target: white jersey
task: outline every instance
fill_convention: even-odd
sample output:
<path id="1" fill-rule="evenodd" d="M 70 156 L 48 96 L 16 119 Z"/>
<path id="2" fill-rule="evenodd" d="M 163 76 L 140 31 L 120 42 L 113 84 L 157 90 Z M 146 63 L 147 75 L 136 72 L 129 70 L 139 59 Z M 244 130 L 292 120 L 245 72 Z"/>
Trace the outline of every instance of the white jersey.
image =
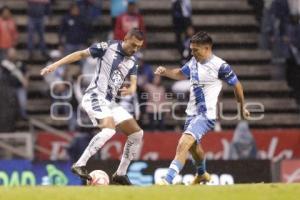
<path id="1" fill-rule="evenodd" d="M 186 112 L 188 116 L 193 116 L 203 114 L 209 119 L 216 119 L 216 109 L 218 97 L 220 92 L 222 88 L 222 79 L 230 85 L 235 85 L 238 81 L 237 77 L 228 64 L 222 59 L 214 55 L 213 55 L 210 60 L 204 63 L 197 62 L 193 56 L 181 69 L 182 73 L 188 78 L 190 79 L 191 84 L 190 93 L 190 97 Z"/>
<path id="2" fill-rule="evenodd" d="M 103 98 L 109 101 L 113 101 L 117 95 L 118 90 L 122 85 L 126 77 L 130 75 L 137 75 L 137 62 L 135 56 L 127 56 L 123 50 L 121 45 L 121 41 L 112 41 L 108 42 L 94 43 L 89 49 L 91 56 L 98 59 L 97 66 L 97 70 L 96 70 L 93 78 L 86 91 L 86 93 L 95 93 L 98 97 Z"/>

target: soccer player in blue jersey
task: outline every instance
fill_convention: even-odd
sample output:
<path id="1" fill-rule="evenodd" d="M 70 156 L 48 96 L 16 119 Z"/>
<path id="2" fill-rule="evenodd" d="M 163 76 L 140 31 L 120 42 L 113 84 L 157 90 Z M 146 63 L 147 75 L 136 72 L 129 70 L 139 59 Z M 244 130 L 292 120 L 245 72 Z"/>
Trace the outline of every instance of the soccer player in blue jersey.
<path id="1" fill-rule="evenodd" d="M 206 169 L 204 152 L 199 143 L 202 137 L 210 130 L 212 130 L 215 124 L 216 116 L 216 109 L 218 97 L 222 87 L 222 81 L 225 81 L 229 85 L 233 86 L 236 99 L 239 104 L 241 110 L 241 114 L 243 119 L 247 118 L 250 114 L 248 110 L 244 108 L 244 101 L 243 88 L 236 75 L 228 64 L 222 59 L 213 54 L 212 50 L 213 42 L 211 37 L 205 32 L 198 32 L 191 38 L 190 45 L 193 57 L 181 68 L 173 69 L 168 69 L 162 66 L 160 66 L 156 69 L 155 74 L 177 80 L 189 79 L 191 84 L 190 91 L 190 98 L 186 110 L 187 116 L 183 134 L 181 137 L 177 146 L 175 158 L 171 163 L 164 179 L 158 184 L 165 185 L 172 184 L 173 180 L 183 167 L 190 151 L 197 169 L 197 174 L 192 184 L 206 183 L 210 180 L 210 176 Z"/>
<path id="2" fill-rule="evenodd" d="M 101 131 L 93 137 L 89 144 L 77 162 L 72 167 L 72 172 L 84 179 L 90 180 L 91 179 L 86 168 L 86 164 L 89 158 L 97 152 L 116 132 L 116 127 L 120 128 L 128 137 L 118 169 L 111 179 L 113 183 L 124 185 L 131 185 L 130 181 L 126 175 L 128 167 L 132 159 L 134 159 L 138 153 L 143 137 L 143 131 L 132 116 L 123 108 L 114 101 L 118 91 L 123 95 L 127 95 L 134 94 L 136 90 L 137 74 L 137 61 L 134 55 L 143 45 L 144 37 L 143 33 L 137 29 L 131 29 L 126 35 L 123 41 L 112 41 L 97 43 L 94 44 L 87 49 L 75 52 L 70 54 L 58 61 L 48 66 L 41 70 L 41 76 L 56 70 L 60 66 L 78 61 L 91 56 L 98 60 L 94 76 L 83 97 L 81 104 L 87 113 L 94 126 L 101 128 Z M 130 86 L 126 88 L 122 86 L 124 79 L 129 76 L 130 78 Z"/>

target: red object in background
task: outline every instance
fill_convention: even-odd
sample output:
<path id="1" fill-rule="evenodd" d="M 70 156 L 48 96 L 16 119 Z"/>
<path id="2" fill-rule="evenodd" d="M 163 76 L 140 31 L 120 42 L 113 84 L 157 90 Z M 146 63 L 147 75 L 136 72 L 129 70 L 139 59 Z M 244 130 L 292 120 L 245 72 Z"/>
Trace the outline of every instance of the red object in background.
<path id="1" fill-rule="evenodd" d="M 43 148 L 43 152 L 39 151 L 36 151 L 35 155 L 35 159 L 40 160 L 55 160 L 60 158 L 60 155 L 65 154 L 66 154 L 65 147 L 67 144 L 68 146 L 68 141 L 65 139 L 56 135 L 50 134 L 46 132 L 41 132 L 37 135 L 37 139 L 36 142 L 38 146 Z"/>
<path id="2" fill-rule="evenodd" d="M 284 130 L 274 129 L 275 130 L 269 129 L 271 130 L 252 130 L 253 135 L 255 139 L 258 151 L 259 157 L 262 159 L 270 159 L 274 161 L 280 160 L 284 158 L 289 159 L 296 158 L 300 158 L 300 129 L 282 129 Z M 220 133 L 212 133 L 208 134 L 203 138 L 202 143 L 207 155 L 206 156 L 211 159 L 228 159 L 229 150 L 229 146 L 233 135 L 231 131 L 227 131 Z"/>
<path id="3" fill-rule="evenodd" d="M 1 18 L 0 19 L 0 49 L 8 49 L 14 47 L 14 46 L 17 42 L 18 37 L 18 33 L 16 25 L 15 20 L 12 18 L 5 20 Z"/>
<path id="4" fill-rule="evenodd" d="M 143 16 L 138 13 L 134 14 L 131 14 L 125 13 L 117 17 L 116 22 L 116 24 L 114 30 L 114 39 L 119 40 L 124 40 L 124 38 L 127 32 L 132 29 L 134 28 L 138 28 L 140 30 L 145 34 L 146 34 Z M 146 43 L 145 41 L 143 42 Z M 145 44 L 144 45 L 145 48 Z"/>
<path id="5" fill-rule="evenodd" d="M 281 181 L 287 183 L 296 183 L 294 182 L 300 183 L 300 160 L 283 160 L 281 163 Z"/>
<path id="6" fill-rule="evenodd" d="M 270 130 L 252 130 L 256 143 L 260 159 L 270 159 L 274 161 L 286 159 L 300 158 L 300 129 L 295 129 L 275 130 L 270 129 Z M 141 151 L 137 159 L 150 160 L 172 160 L 175 154 L 176 147 L 181 134 L 173 132 L 145 132 L 144 139 Z M 205 135 L 202 140 L 202 144 L 205 151 L 207 159 L 212 159 L 216 160 L 221 159 L 228 159 L 229 153 L 229 147 L 233 135 L 231 130 L 225 132 L 217 133 L 211 132 Z M 126 138 L 123 134 L 117 134 L 104 145 L 100 151 L 100 157 L 103 159 L 118 159 L 121 157 Z M 53 142 L 58 140 L 63 142 L 67 142 L 55 136 L 48 137 L 44 134 L 38 134 L 37 143 L 53 152 Z M 40 159 L 49 159 L 49 156 L 40 153 L 38 157 Z M 60 156 L 53 155 L 53 157 L 58 157 Z"/>

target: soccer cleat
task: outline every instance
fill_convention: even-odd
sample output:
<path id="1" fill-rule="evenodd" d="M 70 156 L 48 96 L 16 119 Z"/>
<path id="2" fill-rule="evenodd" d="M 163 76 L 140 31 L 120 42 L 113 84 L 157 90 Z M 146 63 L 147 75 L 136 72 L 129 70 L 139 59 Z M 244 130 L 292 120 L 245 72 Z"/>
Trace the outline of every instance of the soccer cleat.
<path id="1" fill-rule="evenodd" d="M 122 176 L 118 175 L 115 173 L 112 175 L 112 184 L 119 185 L 132 185 L 132 184 L 129 179 L 127 175 Z"/>
<path id="2" fill-rule="evenodd" d="M 165 179 L 163 178 L 159 180 L 156 184 L 157 185 L 170 185 L 170 183 Z"/>
<path id="3" fill-rule="evenodd" d="M 196 175 L 194 179 L 191 184 L 194 185 L 202 183 L 205 184 L 211 180 L 211 177 L 209 173 L 207 172 L 203 173 L 205 174 L 200 175 Z"/>
<path id="4" fill-rule="evenodd" d="M 90 180 L 88 181 L 92 180 L 92 178 L 89 174 L 85 166 L 77 166 L 73 165 L 71 168 L 71 171 L 76 175 L 85 180 Z"/>

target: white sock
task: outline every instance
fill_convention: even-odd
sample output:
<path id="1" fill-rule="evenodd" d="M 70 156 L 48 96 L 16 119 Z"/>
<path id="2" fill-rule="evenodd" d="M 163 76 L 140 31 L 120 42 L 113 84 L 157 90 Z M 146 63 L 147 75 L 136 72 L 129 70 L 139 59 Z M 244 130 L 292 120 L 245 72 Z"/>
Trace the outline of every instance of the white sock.
<path id="1" fill-rule="evenodd" d="M 139 153 L 143 137 L 143 130 L 141 130 L 128 136 L 127 142 L 126 143 L 124 147 L 123 154 L 118 168 L 116 173 L 121 176 L 126 175 L 128 167 L 131 161 L 132 160 L 136 158 L 137 158 L 138 155 L 137 154 Z"/>
<path id="2" fill-rule="evenodd" d="M 77 162 L 76 161 L 75 166 L 85 166 L 90 157 L 94 155 L 106 142 L 108 140 L 117 132 L 113 129 L 108 128 L 104 128 L 104 129 L 92 138 L 92 139 Z"/>

